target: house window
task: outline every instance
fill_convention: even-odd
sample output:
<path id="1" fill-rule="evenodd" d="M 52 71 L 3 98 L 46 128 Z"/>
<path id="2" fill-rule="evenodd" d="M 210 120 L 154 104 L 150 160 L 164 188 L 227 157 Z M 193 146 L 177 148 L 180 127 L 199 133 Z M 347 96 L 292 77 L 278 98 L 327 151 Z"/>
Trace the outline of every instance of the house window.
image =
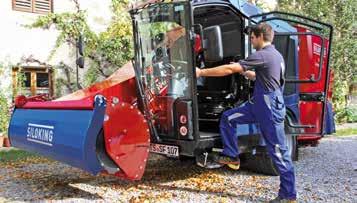
<path id="1" fill-rule="evenodd" d="M 32 96 L 40 94 L 44 94 L 52 97 L 54 93 L 53 72 L 53 68 L 44 66 L 39 67 L 33 66 L 24 66 L 20 67 L 14 67 L 12 71 L 13 83 L 13 95 L 22 94 L 26 96 Z M 19 89 L 20 86 L 21 92 L 17 92 Z M 20 80 L 17 78 L 23 78 Z M 21 85 L 18 83 L 21 82 Z"/>
<path id="2" fill-rule="evenodd" d="M 31 72 L 24 72 L 24 79 L 23 83 L 25 84 L 23 84 L 25 88 L 30 88 L 31 86 Z"/>
<path id="3" fill-rule="evenodd" d="M 12 0 L 12 6 L 13 10 L 27 12 L 42 14 L 46 14 L 52 12 L 53 12 L 53 0 Z"/>
<path id="4" fill-rule="evenodd" d="M 48 88 L 49 86 L 49 74 L 47 73 L 36 73 L 36 87 L 41 88 Z"/>

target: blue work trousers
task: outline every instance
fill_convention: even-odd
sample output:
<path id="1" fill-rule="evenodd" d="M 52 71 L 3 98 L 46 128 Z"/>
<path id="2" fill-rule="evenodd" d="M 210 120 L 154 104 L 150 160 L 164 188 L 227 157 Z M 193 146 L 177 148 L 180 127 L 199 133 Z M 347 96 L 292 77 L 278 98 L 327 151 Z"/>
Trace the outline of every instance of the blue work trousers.
<path id="1" fill-rule="evenodd" d="M 273 92 L 255 92 L 252 103 L 247 102 L 240 106 L 223 112 L 220 123 L 220 132 L 222 137 L 223 147 L 223 154 L 232 157 L 236 157 L 239 155 L 237 134 L 236 129 L 237 124 L 246 124 L 255 123 L 259 124 L 262 135 L 265 139 L 267 150 L 280 175 L 280 184 L 279 197 L 289 199 L 296 199 L 295 179 L 294 168 L 286 143 L 284 128 L 284 120 L 286 112 L 283 97 L 280 89 Z"/>

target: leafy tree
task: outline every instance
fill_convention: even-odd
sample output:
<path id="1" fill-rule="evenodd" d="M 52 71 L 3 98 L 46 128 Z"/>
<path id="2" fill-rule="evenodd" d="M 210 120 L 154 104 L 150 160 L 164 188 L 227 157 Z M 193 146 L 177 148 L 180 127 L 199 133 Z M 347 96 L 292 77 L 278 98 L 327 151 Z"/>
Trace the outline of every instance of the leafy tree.
<path id="1" fill-rule="evenodd" d="M 330 66 L 334 71 L 334 88 L 333 101 L 338 120 L 342 121 L 346 119 L 346 100 L 349 86 L 354 82 L 357 82 L 357 24 L 356 20 L 357 6 L 357 0 L 292 0 L 278 0 L 278 10 L 287 11 L 292 13 L 296 13 L 311 17 L 318 20 L 332 24 L 334 28 L 334 33 Z"/>
<path id="2" fill-rule="evenodd" d="M 54 48 L 51 53 L 51 58 L 58 48 L 64 44 L 68 44 L 73 47 L 76 47 L 76 42 L 80 35 L 83 36 L 85 47 L 85 55 L 86 59 L 89 59 L 86 76 L 84 82 L 87 86 L 101 78 L 97 75 L 104 77 L 108 77 L 115 70 L 123 65 L 132 58 L 132 41 L 131 20 L 126 8 L 128 4 L 128 0 L 112 0 L 111 11 L 112 9 L 112 20 L 106 31 L 96 34 L 88 25 L 86 21 L 86 12 L 80 9 L 80 6 L 77 0 L 72 0 L 77 9 L 76 12 L 54 13 L 50 13 L 44 16 L 40 16 L 31 24 L 25 26 L 29 28 L 37 28 L 48 29 L 53 26 L 60 32 Z M 73 72 L 73 68 L 69 67 L 65 64 L 60 64 L 59 67 L 65 70 L 67 80 L 61 79 L 60 84 L 64 85 L 70 90 L 76 90 L 73 86 L 73 81 L 70 81 L 70 73 Z"/>

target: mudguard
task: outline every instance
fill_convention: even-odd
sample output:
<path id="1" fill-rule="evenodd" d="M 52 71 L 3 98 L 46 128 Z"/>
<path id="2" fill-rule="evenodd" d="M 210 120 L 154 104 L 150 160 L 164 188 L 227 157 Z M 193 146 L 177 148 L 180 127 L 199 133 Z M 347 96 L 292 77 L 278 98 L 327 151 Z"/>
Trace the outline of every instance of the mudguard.
<path id="1" fill-rule="evenodd" d="M 10 123 L 8 135 L 12 146 L 26 150 L 38 153 L 42 155 L 68 164 L 72 166 L 80 168 L 93 174 L 99 173 L 102 169 L 100 162 L 98 160 L 95 149 L 97 136 L 102 128 L 103 124 L 106 107 L 106 102 L 103 96 L 97 95 L 94 100 L 94 105 L 91 100 L 81 101 L 84 108 L 78 109 L 55 109 L 52 102 L 47 106 L 42 104 L 42 108 L 16 108 L 13 113 Z M 64 106 L 64 102 L 61 102 L 62 106 Z"/>

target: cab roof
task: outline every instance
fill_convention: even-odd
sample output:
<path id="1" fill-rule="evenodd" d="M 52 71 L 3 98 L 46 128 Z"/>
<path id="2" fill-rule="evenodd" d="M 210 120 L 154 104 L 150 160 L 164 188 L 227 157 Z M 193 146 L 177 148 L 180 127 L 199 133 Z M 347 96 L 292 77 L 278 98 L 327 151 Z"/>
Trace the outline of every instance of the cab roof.
<path id="1" fill-rule="evenodd" d="M 251 16 L 264 13 L 262 9 L 250 3 L 245 0 L 192 0 L 192 4 L 194 7 L 206 5 L 222 4 L 227 5 L 231 7 L 242 14 L 244 17 L 248 18 Z M 272 26 L 275 31 L 282 32 L 296 32 L 296 28 L 281 20 L 275 20 L 273 21 L 267 22 Z M 141 9 L 146 7 L 152 4 L 158 3 L 165 2 L 165 0 L 149 0 L 140 2 L 137 3 L 132 5 L 130 9 L 131 10 Z M 175 0 L 172 2 L 182 2 L 182 0 L 179 0 L 175 1 Z M 255 20 L 259 20 L 259 17 L 258 19 Z"/>

